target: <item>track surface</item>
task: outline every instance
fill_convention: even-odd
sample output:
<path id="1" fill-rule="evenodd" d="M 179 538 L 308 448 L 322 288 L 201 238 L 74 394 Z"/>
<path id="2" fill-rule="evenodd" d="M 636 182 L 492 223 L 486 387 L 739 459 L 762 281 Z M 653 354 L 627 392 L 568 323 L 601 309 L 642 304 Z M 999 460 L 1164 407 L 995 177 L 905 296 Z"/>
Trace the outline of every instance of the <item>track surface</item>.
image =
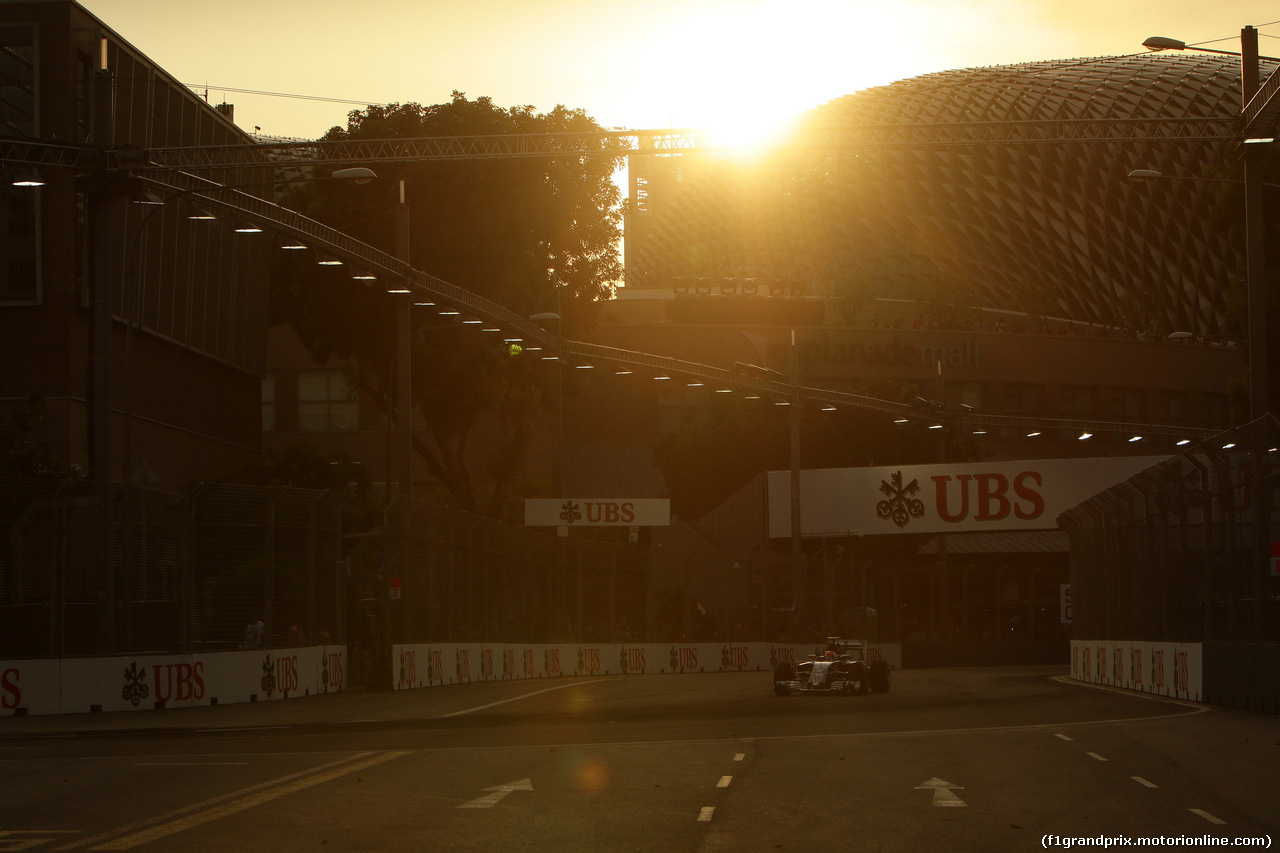
<path id="1" fill-rule="evenodd" d="M 860 697 L 772 695 L 768 672 L 478 684 L 401 693 L 322 697 L 269 704 L 88 717 L 0 719 L 0 850 L 464 851 L 1041 850 L 1048 837 L 1280 838 L 1280 721 L 1275 717 L 1156 700 L 1068 683 L 1055 668 L 1004 668 L 899 672 L 890 693 Z"/>

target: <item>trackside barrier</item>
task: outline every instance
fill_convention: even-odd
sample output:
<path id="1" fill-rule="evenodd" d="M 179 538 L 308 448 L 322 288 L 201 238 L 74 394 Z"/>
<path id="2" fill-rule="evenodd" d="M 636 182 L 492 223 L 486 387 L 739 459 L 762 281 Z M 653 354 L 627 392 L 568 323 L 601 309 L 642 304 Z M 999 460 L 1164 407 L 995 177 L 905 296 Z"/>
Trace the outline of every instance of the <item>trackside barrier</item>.
<path id="1" fill-rule="evenodd" d="M 1172 643 L 1131 641 L 1071 640 L 1071 677 L 1079 681 L 1107 685 L 1156 695 L 1204 702 L 1204 653 L 1202 643 Z"/>
<path id="2" fill-rule="evenodd" d="M 203 705 L 277 700 L 297 696 L 343 691 L 347 686 L 347 647 L 330 645 L 293 648 L 214 652 L 191 655 L 137 655 L 103 658 L 79 658 L 0 661 L 0 715 L 77 713 L 146 710 Z"/>
<path id="3" fill-rule="evenodd" d="M 76 713 L 141 710 L 275 700 L 347 689 L 347 647 L 327 646 L 178 655 L 0 661 L 0 715 Z M 725 643 L 605 644 L 417 644 L 392 646 L 395 689 L 406 689 L 487 681 L 587 676 L 769 671 L 780 661 L 805 659 L 822 648 L 816 644 Z M 894 670 L 902 669 L 900 644 L 872 644 L 867 647 L 870 660 L 886 659 Z"/>
<path id="4" fill-rule="evenodd" d="M 778 644 L 747 642 L 722 642 L 714 643 L 679 643 L 449 644 L 407 644 L 393 646 L 394 688 L 400 690 L 473 682 L 582 676 L 638 675 L 751 671 L 771 671 L 779 661 L 806 659 L 821 647 L 810 644 Z M 893 670 L 901 669 L 901 648 L 899 644 L 873 644 L 868 646 L 868 658 L 887 660 Z"/>

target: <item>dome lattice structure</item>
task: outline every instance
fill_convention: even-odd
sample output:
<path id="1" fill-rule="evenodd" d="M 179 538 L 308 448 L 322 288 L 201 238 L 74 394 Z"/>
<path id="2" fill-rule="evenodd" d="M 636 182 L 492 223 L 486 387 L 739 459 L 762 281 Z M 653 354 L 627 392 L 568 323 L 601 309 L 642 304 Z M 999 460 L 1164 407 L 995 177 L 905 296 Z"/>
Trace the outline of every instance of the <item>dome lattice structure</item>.
<path id="1" fill-rule="evenodd" d="M 1235 177 L 1238 145 L 1219 141 L 1130 139 L 1126 141 L 1008 142 L 813 150 L 783 147 L 758 164 L 704 155 L 633 160 L 641 191 L 628 218 L 628 281 L 662 287 L 674 280 L 792 282 L 771 289 L 839 297 L 856 303 L 874 297 L 979 306 L 1145 330 L 1226 335 L 1229 291 L 1242 272 L 1240 237 L 1229 233 L 1228 223 L 1240 214 L 1236 189 L 1221 179 Z M 1041 62 L 935 73 L 852 94 L 815 109 L 801 119 L 799 133 L 822 127 L 1090 121 L 1229 119 L 1240 113 L 1240 64 L 1228 57 L 1145 55 Z M 1186 180 L 1131 181 L 1126 176 L 1134 168 L 1154 169 Z"/>

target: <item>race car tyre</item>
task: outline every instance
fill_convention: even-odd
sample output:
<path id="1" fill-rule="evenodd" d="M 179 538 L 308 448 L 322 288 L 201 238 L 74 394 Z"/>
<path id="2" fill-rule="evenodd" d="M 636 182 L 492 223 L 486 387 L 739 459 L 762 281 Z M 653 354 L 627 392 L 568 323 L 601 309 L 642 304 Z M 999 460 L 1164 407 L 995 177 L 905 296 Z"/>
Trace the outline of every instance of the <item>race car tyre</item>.
<path id="1" fill-rule="evenodd" d="M 891 684 L 891 670 L 887 661 L 881 660 L 875 660 L 870 663 L 869 683 L 871 690 L 878 693 L 888 692 Z"/>
<path id="2" fill-rule="evenodd" d="M 795 670 L 792 664 L 785 662 L 781 662 L 775 666 L 774 673 L 774 691 L 777 696 L 789 696 L 791 691 L 787 685 L 779 682 L 787 682 L 795 680 Z"/>
<path id="3" fill-rule="evenodd" d="M 849 669 L 849 677 L 851 681 L 856 681 L 858 686 L 856 688 L 849 691 L 851 695 L 862 695 L 870 692 L 867 663 L 859 661 L 851 665 Z"/>

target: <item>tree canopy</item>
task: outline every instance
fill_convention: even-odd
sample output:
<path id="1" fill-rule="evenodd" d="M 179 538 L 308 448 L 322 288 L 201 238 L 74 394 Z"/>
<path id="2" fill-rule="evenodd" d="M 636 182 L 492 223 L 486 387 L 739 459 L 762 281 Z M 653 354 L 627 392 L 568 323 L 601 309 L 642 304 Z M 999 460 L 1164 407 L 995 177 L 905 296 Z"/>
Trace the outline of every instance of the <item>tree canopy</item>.
<path id="1" fill-rule="evenodd" d="M 588 156 L 377 163 L 378 181 L 365 187 L 319 181 L 300 186 L 288 204 L 383 251 L 395 252 L 395 213 L 402 184 L 410 218 L 408 260 L 414 267 L 492 300 L 523 316 L 554 312 L 561 315 L 566 337 L 581 332 L 592 316 L 591 304 L 611 294 L 614 281 L 620 280 L 621 194 L 612 177 L 624 158 L 622 147 L 602 138 L 601 153 Z M 415 309 L 412 328 L 413 400 L 432 438 L 415 442 L 416 451 L 461 508 L 497 515 L 520 475 L 534 411 L 548 399 L 552 372 L 534 360 L 515 357 L 499 338 L 481 335 L 426 309 Z M 316 360 L 343 359 L 356 389 L 386 411 L 394 361 L 393 304 L 380 287 L 362 287 L 345 273 L 284 260 L 273 291 L 273 322 L 289 322 Z M 325 139 L 375 139 L 502 134 L 601 132 L 602 128 L 583 111 L 559 106 L 544 114 L 526 106 L 501 108 L 484 96 L 471 101 L 457 91 L 449 103 L 427 106 L 411 103 L 374 106 L 350 113 L 346 128 L 333 127 Z M 473 431 L 484 412 L 495 416 L 499 439 L 481 455 L 469 452 Z"/>

